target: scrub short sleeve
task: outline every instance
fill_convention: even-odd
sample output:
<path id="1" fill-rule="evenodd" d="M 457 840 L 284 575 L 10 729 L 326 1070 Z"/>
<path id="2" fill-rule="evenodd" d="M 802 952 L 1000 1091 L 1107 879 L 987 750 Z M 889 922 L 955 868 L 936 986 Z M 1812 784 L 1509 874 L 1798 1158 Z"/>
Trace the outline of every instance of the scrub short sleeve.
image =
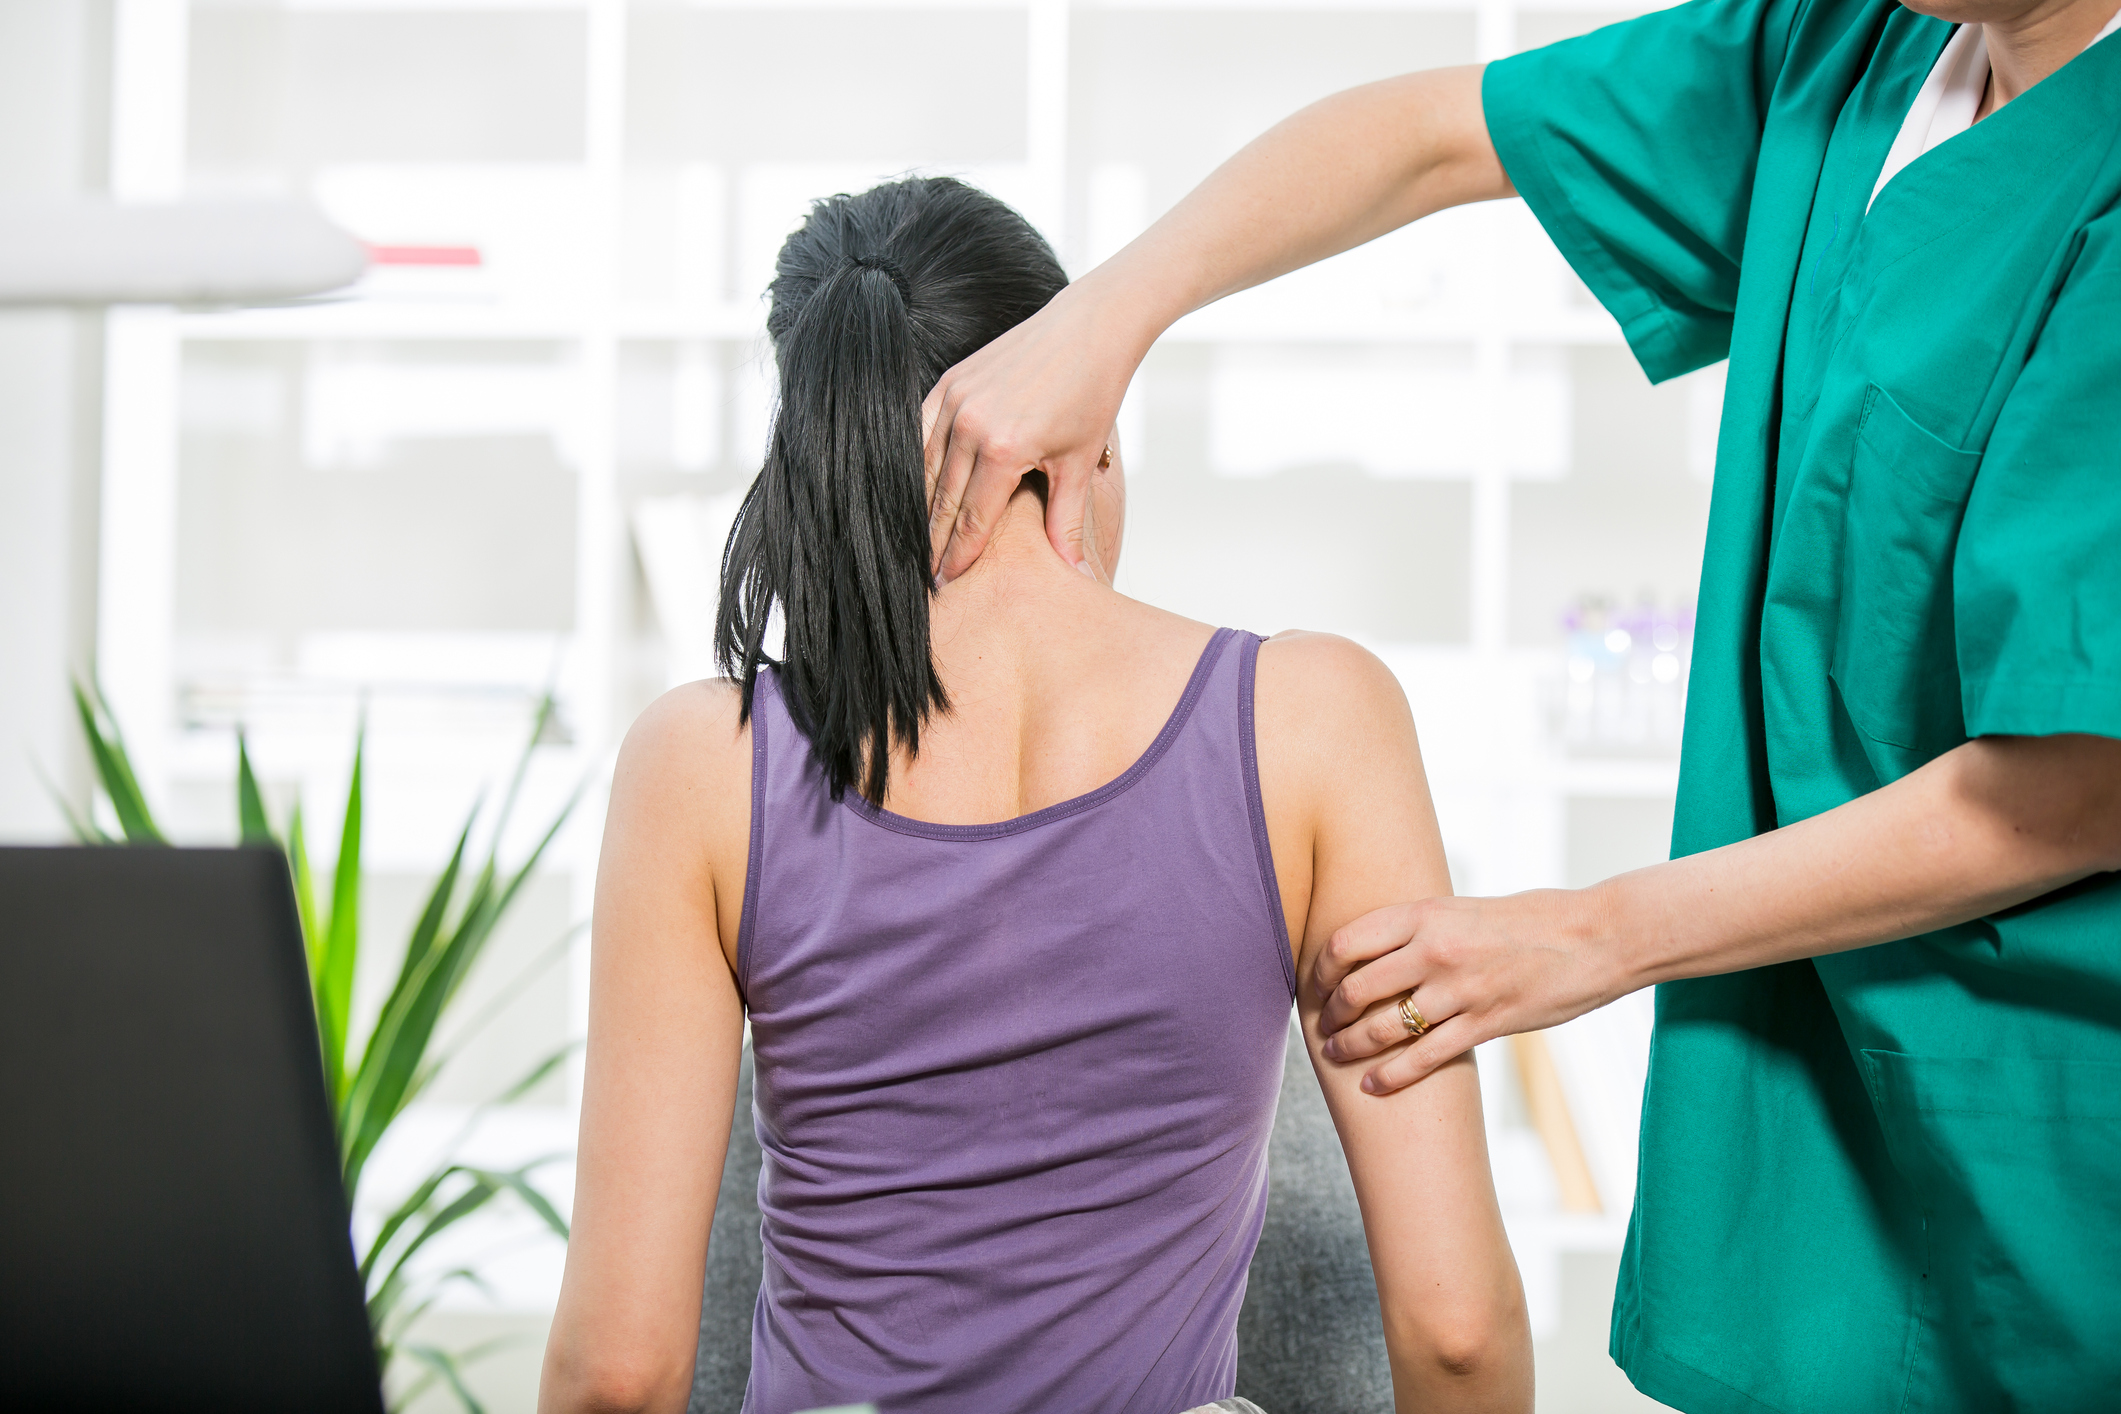
<path id="1" fill-rule="evenodd" d="M 1593 293 L 1615 317 L 1650 380 L 1661 381 L 1727 357 L 1755 171 L 1769 101 L 1784 61 L 1801 0 L 1693 0 L 1681 5 L 1494 63 L 1483 80 L 1483 106 L 1493 144 L 1512 182 Z"/>
<path id="2" fill-rule="evenodd" d="M 1968 735 L 2082 733 L 2121 737 L 2121 211 L 2096 219 L 1993 429 L 1967 505 L 1955 556 L 1953 590 L 1963 712 Z"/>

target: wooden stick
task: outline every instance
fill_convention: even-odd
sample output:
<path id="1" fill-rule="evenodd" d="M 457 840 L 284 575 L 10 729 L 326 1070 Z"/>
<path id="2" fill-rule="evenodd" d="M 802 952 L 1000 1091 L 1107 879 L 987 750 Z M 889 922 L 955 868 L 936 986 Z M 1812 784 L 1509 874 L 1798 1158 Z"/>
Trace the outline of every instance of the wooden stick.
<path id="1" fill-rule="evenodd" d="M 1532 1123 L 1543 1142 L 1555 1172 L 1563 1211 L 1594 1214 L 1604 1211 L 1596 1185 L 1572 1119 L 1566 1096 L 1544 1032 L 1529 1032 L 1511 1037 L 1512 1052 Z"/>

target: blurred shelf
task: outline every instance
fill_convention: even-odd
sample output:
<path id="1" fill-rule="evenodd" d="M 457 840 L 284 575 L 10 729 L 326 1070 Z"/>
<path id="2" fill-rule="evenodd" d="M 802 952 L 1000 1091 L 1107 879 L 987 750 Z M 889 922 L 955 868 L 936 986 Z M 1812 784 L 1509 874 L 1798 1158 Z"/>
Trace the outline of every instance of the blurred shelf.
<path id="1" fill-rule="evenodd" d="M 581 339 L 598 321 L 587 308 L 515 308 L 488 306 L 348 301 L 225 312 L 189 312 L 178 316 L 179 335 L 193 341 L 293 341 L 326 340 L 554 342 Z"/>
<path id="2" fill-rule="evenodd" d="M 485 735 L 466 732 L 421 733 L 407 730 L 373 735 L 364 748 L 364 771 L 414 775 L 434 783 L 499 782 L 521 754 L 524 733 L 512 729 Z M 352 758 L 354 732 L 349 724 L 343 731 L 321 726 L 313 731 L 252 733 L 249 746 L 261 776 L 344 778 Z M 221 783 L 233 779 L 236 750 L 233 731 L 199 730 L 172 734 L 167 764 L 171 780 Z M 541 747 L 534 759 L 536 773 L 574 775 L 597 766 L 597 757 L 575 745 Z"/>
<path id="3" fill-rule="evenodd" d="M 1507 311 L 1494 314 L 1452 311 L 1385 318 L 1336 319 L 1312 314 L 1286 320 L 1243 313 L 1225 313 L 1212 307 L 1180 320 L 1163 336 L 1166 341 L 1197 344 L 1246 342 L 1295 344 L 1370 343 L 1466 344 L 1487 338 L 1542 345 L 1620 344 L 1625 341 L 1618 324 L 1601 308 Z"/>
<path id="4" fill-rule="evenodd" d="M 633 0 L 628 10 L 679 9 L 710 11 L 786 10 L 893 11 L 1068 9 L 1078 11 L 1173 11 L 1294 13 L 1341 12 L 1473 12 L 1485 7 L 1477 0 L 660 0 L 660 4 Z M 491 11 L 587 11 L 603 7 L 604 0 L 279 0 L 278 9 L 307 13 L 437 13 Z M 1643 13 L 1662 6 L 1615 4 L 1608 0 L 1538 0 L 1509 6 L 1518 13 L 1617 14 Z"/>
<path id="5" fill-rule="evenodd" d="M 628 306 L 606 313 L 589 306 L 550 308 L 349 301 L 227 312 L 189 312 L 178 316 L 180 336 L 195 341 L 379 340 L 384 341 L 566 341 L 597 333 L 632 340 L 749 342 L 764 337 L 763 307 L 750 303 L 689 310 Z M 1404 345 L 1467 344 L 1488 338 L 1535 345 L 1619 345 L 1625 341 L 1616 322 L 1601 309 L 1569 309 L 1494 316 L 1458 312 L 1385 318 L 1281 318 L 1204 311 L 1177 322 L 1162 341 L 1183 346 L 1240 343 L 1303 345 L 1340 344 Z"/>

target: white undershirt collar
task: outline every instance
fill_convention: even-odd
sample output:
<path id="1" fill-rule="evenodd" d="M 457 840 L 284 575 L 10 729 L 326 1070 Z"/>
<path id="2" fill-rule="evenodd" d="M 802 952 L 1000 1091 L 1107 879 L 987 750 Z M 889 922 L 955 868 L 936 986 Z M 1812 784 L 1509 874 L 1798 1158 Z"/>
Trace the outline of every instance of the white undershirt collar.
<path id="1" fill-rule="evenodd" d="M 1889 152 L 1866 207 L 1875 202 L 1878 194 L 1893 177 L 1923 154 L 1971 127 L 1987 87 L 1990 68 L 1983 27 L 1975 23 L 1958 26 L 1921 87 Z M 2095 44 L 2121 30 L 2121 10 L 2117 12 L 2090 43 Z"/>

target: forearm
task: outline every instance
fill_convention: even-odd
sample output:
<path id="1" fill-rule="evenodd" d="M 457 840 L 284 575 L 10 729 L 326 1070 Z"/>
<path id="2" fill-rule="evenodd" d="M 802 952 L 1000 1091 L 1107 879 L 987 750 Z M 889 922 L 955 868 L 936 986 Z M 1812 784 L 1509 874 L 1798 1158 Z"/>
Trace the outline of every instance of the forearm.
<path id="1" fill-rule="evenodd" d="M 1480 66 L 1415 73 L 1341 92 L 1297 112 L 1238 152 L 1127 248 L 1077 283 L 1075 297 L 1096 300 L 1108 329 L 1126 331 L 1139 358 L 1170 323 L 1208 303 L 1356 246 L 1445 207 L 1514 194 L 1490 142 L 1480 102 Z"/>
<path id="2" fill-rule="evenodd" d="M 1088 489 L 1108 458 L 1115 419 L 1129 383 L 1151 345 L 1180 317 L 1216 299 L 1355 246 L 1446 206 L 1512 195 L 1486 129 L 1478 66 L 1413 74 L 1337 94 L 1296 114 L 1239 152 L 1128 247 L 1061 291 L 1045 308 L 944 373 L 923 401 L 925 464 L 930 481 L 930 536 L 938 582 L 954 580 L 976 560 L 1027 467 L 1038 467 L 1049 478 L 1047 537 L 1064 559 L 1093 573 L 1084 549 Z"/>
<path id="3" fill-rule="evenodd" d="M 1479 1270 L 1442 1273 L 1430 1266 L 1413 1281 L 1392 1282 L 1380 1272 L 1380 1299 L 1396 1414 L 1526 1414 L 1533 1408 L 1534 1360 L 1526 1309 L 1514 1259 L 1497 1219 Z M 1412 1193 L 1406 1201 L 1427 1202 L 1426 1194 Z M 1434 1256 L 1433 1246 L 1422 1257 Z"/>
<path id="4" fill-rule="evenodd" d="M 1362 1061 L 1399 1048 L 1365 1075 L 1365 1090 L 1388 1095 L 1486 1039 L 1556 1025 L 1642 987 L 1672 979 L 1722 974 L 1906 938 L 2010 908 L 2091 875 L 2121 868 L 2121 740 L 2079 735 L 2044 738 L 1988 738 L 1961 745 L 1900 780 L 1819 815 L 1732 845 L 1635 871 L 1585 890 L 1542 890 L 1495 899 L 1435 897 L 1377 910 L 1336 931 L 1314 965 L 1313 985 L 1329 998 L 1321 1020 L 1329 1060 Z M 1391 1002 L 1408 992 L 1429 1026 L 1412 1045 Z"/>
<path id="5" fill-rule="evenodd" d="M 1675 978 L 1716 974 L 1841 951 L 1915 935 L 1998 912 L 2098 872 L 2121 868 L 2121 743 L 2095 737 L 1987 738 L 1956 748 L 1899 781 L 1817 816 L 1732 845 L 1619 876 L 1587 893 L 1589 924 L 1620 953 L 1629 989 Z"/>
<path id="6" fill-rule="evenodd" d="M 1388 1364 L 1393 1384 L 1395 1414 L 1527 1414 L 1533 1407 L 1534 1359 L 1528 1334 L 1508 1348 L 1469 1356 L 1465 1364 L 1456 1366 L 1444 1362 L 1433 1349 L 1405 1350 L 1391 1342 L 1388 1330 Z"/>

